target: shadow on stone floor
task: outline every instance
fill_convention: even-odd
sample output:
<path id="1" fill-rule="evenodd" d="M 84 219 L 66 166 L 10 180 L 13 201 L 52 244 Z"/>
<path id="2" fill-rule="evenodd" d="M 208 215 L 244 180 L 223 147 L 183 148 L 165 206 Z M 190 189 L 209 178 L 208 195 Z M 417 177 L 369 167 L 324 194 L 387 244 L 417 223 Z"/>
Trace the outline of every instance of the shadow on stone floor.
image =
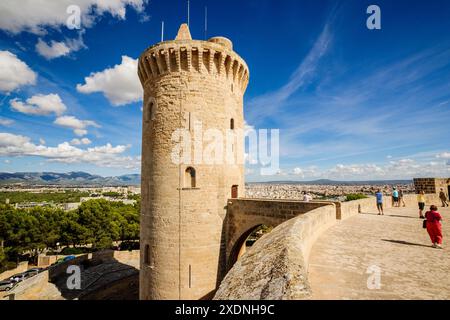
<path id="1" fill-rule="evenodd" d="M 67 300 L 138 300 L 139 296 L 139 270 L 132 266 L 123 263 L 114 258 L 114 251 L 109 250 L 105 250 L 82 256 L 68 262 L 49 268 L 49 280 L 57 287 L 60 292 L 62 297 Z M 73 272 L 67 273 L 68 268 L 70 265 L 79 267 L 81 271 L 81 289 L 77 290 L 72 290 L 68 289 L 67 280 Z"/>
<path id="2" fill-rule="evenodd" d="M 373 215 L 377 216 L 380 214 L 376 213 L 365 212 L 361 212 L 358 214 L 367 215 Z"/>
<path id="3" fill-rule="evenodd" d="M 415 219 L 419 219 L 418 217 L 403 215 L 388 214 L 384 214 L 383 216 L 390 217 L 407 218 Z M 367 215 L 382 216 L 377 213 L 362 212 L 359 214 Z"/>
<path id="4" fill-rule="evenodd" d="M 384 241 L 399 244 L 414 246 L 419 246 L 423 247 L 432 248 L 431 245 L 426 245 L 422 244 L 414 243 L 409 242 L 400 240 L 392 240 L 382 239 L 382 241 Z"/>
<path id="5" fill-rule="evenodd" d="M 385 216 L 392 217 L 407 218 L 415 219 L 419 220 L 419 217 L 408 216 L 402 215 L 387 215 Z M 420 221 L 422 221 L 421 219 Z"/>

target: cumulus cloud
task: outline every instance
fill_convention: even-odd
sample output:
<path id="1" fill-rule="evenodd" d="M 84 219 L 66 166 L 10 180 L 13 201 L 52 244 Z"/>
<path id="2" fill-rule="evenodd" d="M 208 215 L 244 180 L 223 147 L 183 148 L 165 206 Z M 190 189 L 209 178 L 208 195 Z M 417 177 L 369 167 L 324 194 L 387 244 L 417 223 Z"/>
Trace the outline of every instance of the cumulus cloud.
<path id="1" fill-rule="evenodd" d="M 64 113 L 67 109 L 58 94 L 52 94 L 46 95 L 38 94 L 26 100 L 26 103 L 24 103 L 18 99 L 14 99 L 10 101 L 10 105 L 13 110 L 23 113 L 27 114 L 38 115 L 48 115 L 53 114 L 60 115 Z"/>
<path id="2" fill-rule="evenodd" d="M 7 133 L 0 133 L 0 156 L 37 156 L 42 157 L 54 162 L 69 163 L 87 163 L 94 164 L 101 167 L 116 167 L 130 169 L 135 169 L 140 167 L 140 157 L 123 156 L 123 153 L 131 147 L 122 145 L 113 146 L 109 143 L 105 145 L 86 149 L 82 149 L 72 146 L 69 142 L 64 142 L 54 147 L 49 147 L 42 145 L 37 145 L 33 143 L 29 137 Z"/>
<path id="3" fill-rule="evenodd" d="M 84 138 L 80 139 L 77 138 L 73 139 L 70 143 L 73 145 L 88 145 L 92 143 L 88 138 Z"/>
<path id="4" fill-rule="evenodd" d="M 317 167 L 313 166 L 308 166 L 310 167 L 304 168 L 297 167 L 292 170 L 292 174 L 297 177 L 301 179 L 306 178 L 314 178 L 318 176 L 318 172 Z"/>
<path id="5" fill-rule="evenodd" d="M 97 17 L 107 13 L 118 19 L 125 19 L 126 16 L 127 6 L 130 6 L 138 12 L 143 12 L 147 0 L 110 0 L 106 1 L 100 0 L 42 0 L 38 1 L 34 0 L 21 0 L 19 6 L 17 0 L 2 0 L 0 3 L 0 29 L 15 34 L 25 31 L 37 34 L 45 34 L 45 28 L 61 29 L 66 26 L 67 21 L 70 16 L 67 12 L 67 8 L 72 5 L 77 5 L 81 11 L 81 27 L 86 28 L 90 27 L 94 24 Z"/>
<path id="6" fill-rule="evenodd" d="M 122 56 L 121 64 L 116 65 L 112 68 L 108 68 L 102 71 L 94 73 L 84 79 L 86 83 L 77 85 L 77 90 L 82 93 L 87 94 L 98 92 L 102 93 L 110 102 L 114 106 L 122 106 L 134 102 L 142 101 L 143 91 L 137 73 L 138 60 L 126 56 Z"/>
<path id="7" fill-rule="evenodd" d="M 63 127 L 73 129 L 75 134 L 79 136 L 83 136 L 87 134 L 88 132 L 86 128 L 90 126 L 99 128 L 100 126 L 96 123 L 94 121 L 86 120 L 80 120 L 73 116 L 62 116 L 57 118 L 54 122 L 56 124 Z"/>
<path id="8" fill-rule="evenodd" d="M 428 161 L 420 162 L 410 159 L 401 159 L 397 161 L 392 161 L 382 164 L 373 164 L 369 163 L 359 164 L 338 164 L 330 168 L 320 169 L 316 167 L 303 168 L 297 167 L 292 170 L 292 175 L 298 178 L 304 179 L 319 178 L 337 180 L 379 180 L 402 179 L 410 179 L 415 177 L 438 176 L 448 176 L 450 173 L 450 168 L 445 161 Z"/>
<path id="9" fill-rule="evenodd" d="M 9 126 L 13 124 L 14 122 L 13 120 L 4 118 L 0 118 L 0 126 Z"/>
<path id="10" fill-rule="evenodd" d="M 450 152 L 446 152 L 436 155 L 437 158 L 448 159 L 450 159 Z"/>
<path id="11" fill-rule="evenodd" d="M 0 92 L 8 93 L 26 85 L 32 85 L 36 83 L 37 74 L 31 70 L 27 64 L 19 59 L 16 55 L 8 51 L 0 51 Z M 1 7 L 0 10 L 1 13 Z"/>
<path id="12" fill-rule="evenodd" d="M 48 44 L 39 38 L 38 42 L 36 45 L 36 51 L 42 56 L 49 60 L 69 55 L 71 52 L 75 52 L 81 49 L 86 47 L 83 42 L 81 35 L 80 38 L 75 40 L 71 39 L 62 42 L 52 41 Z"/>

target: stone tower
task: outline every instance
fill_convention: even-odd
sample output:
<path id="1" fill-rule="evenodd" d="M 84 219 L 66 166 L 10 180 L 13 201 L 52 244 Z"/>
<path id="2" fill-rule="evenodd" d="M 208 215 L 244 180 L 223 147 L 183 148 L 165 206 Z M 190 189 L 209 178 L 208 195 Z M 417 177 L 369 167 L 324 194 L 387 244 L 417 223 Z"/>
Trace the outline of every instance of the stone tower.
<path id="1" fill-rule="evenodd" d="M 144 89 L 142 153 L 142 189 L 140 299 L 195 299 L 208 298 L 216 289 L 224 268 L 223 255 L 227 199 L 244 196 L 244 165 L 241 160 L 230 163 L 226 161 L 210 163 L 195 156 L 193 150 L 191 160 L 180 164 L 174 161 L 175 132 L 183 130 L 192 136 L 192 149 L 195 149 L 194 137 L 201 138 L 208 130 L 225 135 L 244 128 L 243 107 L 243 96 L 249 80 L 249 70 L 244 60 L 233 51 L 232 42 L 224 37 L 211 38 L 207 41 L 192 40 L 188 26 L 183 23 L 175 40 L 162 42 L 148 48 L 139 59 L 138 74 Z M 231 146 L 232 151 L 243 150 L 243 139 L 238 138 Z M 204 148 L 208 142 L 201 143 Z"/>

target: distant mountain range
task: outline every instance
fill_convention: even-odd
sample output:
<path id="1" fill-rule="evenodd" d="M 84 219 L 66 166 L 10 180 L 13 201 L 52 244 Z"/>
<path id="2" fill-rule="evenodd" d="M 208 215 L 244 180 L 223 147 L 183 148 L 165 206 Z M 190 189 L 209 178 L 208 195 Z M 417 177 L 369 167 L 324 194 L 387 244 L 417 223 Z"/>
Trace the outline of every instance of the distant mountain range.
<path id="1" fill-rule="evenodd" d="M 83 172 L 56 173 L 54 172 L 21 172 L 19 173 L 0 173 L 0 184 L 15 184 L 19 183 L 25 185 L 57 185 L 80 186 L 87 185 L 92 186 L 94 185 L 103 186 L 140 185 L 141 178 L 140 174 L 133 174 L 110 177 L 104 177 Z M 393 185 L 412 184 L 413 180 L 389 180 L 367 181 L 336 181 L 325 179 L 310 181 L 281 181 L 259 182 L 254 182 L 255 184 L 259 183 L 270 184 L 288 184 L 311 185 Z"/>
<path id="2" fill-rule="evenodd" d="M 0 173 L 0 184 L 16 184 L 18 183 L 26 185 L 57 185 L 80 186 L 88 185 L 91 186 L 111 186 L 134 185 L 140 185 L 140 174 L 132 174 L 113 177 L 104 177 L 83 172 L 56 173 L 54 172 L 25 172 L 23 173 Z"/>
<path id="3" fill-rule="evenodd" d="M 375 185 L 379 186 L 388 185 L 395 185 L 412 184 L 414 180 L 379 180 L 357 181 L 337 181 L 325 179 L 318 179 L 320 180 L 308 181 L 281 181 L 259 182 L 255 182 L 255 184 L 261 183 L 268 184 L 288 184 L 311 185 L 344 185 L 342 186 L 349 185 L 357 186 L 364 185 Z"/>

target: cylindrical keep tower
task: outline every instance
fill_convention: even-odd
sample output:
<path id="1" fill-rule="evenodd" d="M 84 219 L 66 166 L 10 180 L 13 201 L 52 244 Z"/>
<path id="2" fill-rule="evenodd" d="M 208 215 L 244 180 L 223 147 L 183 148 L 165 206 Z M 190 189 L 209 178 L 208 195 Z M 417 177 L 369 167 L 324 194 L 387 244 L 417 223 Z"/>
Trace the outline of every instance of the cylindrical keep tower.
<path id="1" fill-rule="evenodd" d="M 188 27 L 183 23 L 175 40 L 162 42 L 148 48 L 139 59 L 138 73 L 144 89 L 142 153 L 142 182 L 140 294 L 140 299 L 195 299 L 208 298 L 216 289 L 225 266 L 223 261 L 226 207 L 228 199 L 244 196 L 244 165 L 241 160 L 231 164 L 225 160 L 211 164 L 207 159 L 198 159 L 199 151 L 194 149 L 199 137 L 206 138 L 206 131 L 220 133 L 225 137 L 230 130 L 244 129 L 243 106 L 243 96 L 249 81 L 249 71 L 245 61 L 233 51 L 231 41 L 225 38 L 218 37 L 205 41 L 192 40 Z M 176 143 L 173 138 L 180 129 L 190 133 L 192 138 L 191 163 L 177 163 L 173 158 Z M 239 139 L 230 147 L 234 150 L 243 149 L 243 139 Z M 203 153 L 211 141 L 203 141 Z"/>

